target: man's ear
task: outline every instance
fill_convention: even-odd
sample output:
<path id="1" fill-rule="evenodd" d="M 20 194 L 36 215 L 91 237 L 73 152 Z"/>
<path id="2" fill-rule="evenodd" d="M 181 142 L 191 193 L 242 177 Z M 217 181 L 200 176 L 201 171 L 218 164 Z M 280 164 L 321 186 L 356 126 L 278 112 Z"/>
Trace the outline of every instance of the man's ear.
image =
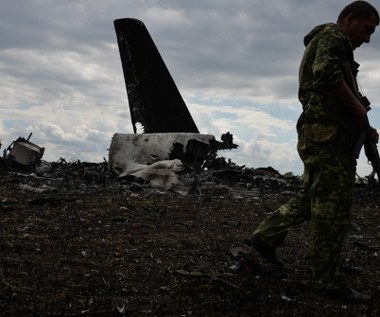
<path id="1" fill-rule="evenodd" d="M 357 16 L 353 13 L 351 13 L 347 15 L 344 20 L 346 24 L 347 25 L 351 25 L 353 21 L 357 19 Z"/>

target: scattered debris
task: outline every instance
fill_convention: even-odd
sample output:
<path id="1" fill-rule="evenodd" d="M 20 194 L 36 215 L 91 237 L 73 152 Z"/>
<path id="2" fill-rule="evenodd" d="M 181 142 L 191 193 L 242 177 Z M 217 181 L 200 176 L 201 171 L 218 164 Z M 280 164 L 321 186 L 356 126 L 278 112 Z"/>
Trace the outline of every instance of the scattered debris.
<path id="1" fill-rule="evenodd" d="M 32 167 L 38 165 L 41 161 L 45 149 L 29 141 L 32 134 L 31 132 L 27 139 L 20 137 L 16 140 L 12 142 L 8 148 L 4 152 L 4 157 L 26 167 Z"/>
<path id="2" fill-rule="evenodd" d="M 45 193 L 54 192 L 70 189 L 91 190 L 95 188 L 128 188 L 131 192 L 142 191 L 147 193 L 162 190 L 174 192 L 183 195 L 194 195 L 208 197 L 240 197 L 239 188 L 249 189 L 253 200 L 260 194 L 256 190 L 269 190 L 275 188 L 283 188 L 282 195 L 292 195 L 301 182 L 300 177 L 286 178 L 272 168 L 246 168 L 230 163 L 211 165 L 206 169 L 190 169 L 178 159 L 166 160 L 159 160 L 150 164 L 142 164 L 132 161 L 128 161 L 128 154 L 119 148 L 110 162 L 95 163 L 81 162 L 80 160 L 74 159 L 69 162 L 62 158 L 55 162 L 42 161 L 35 167 L 16 164 L 9 158 L 0 158 L 0 173 L 6 177 L 17 179 L 19 183 L 18 188 L 25 192 Z M 227 222 L 231 227 L 236 225 L 234 221 Z M 220 157 L 218 162 L 223 161 Z"/>

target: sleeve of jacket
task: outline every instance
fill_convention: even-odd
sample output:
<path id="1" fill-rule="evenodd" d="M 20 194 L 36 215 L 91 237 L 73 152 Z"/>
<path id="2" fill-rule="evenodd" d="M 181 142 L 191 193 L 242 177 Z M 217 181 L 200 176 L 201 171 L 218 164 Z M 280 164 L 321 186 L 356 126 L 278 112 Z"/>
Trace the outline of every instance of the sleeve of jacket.
<path id="1" fill-rule="evenodd" d="M 328 28 L 322 32 L 321 32 L 314 62 L 312 67 L 314 78 L 314 86 L 322 89 L 330 87 L 342 82 L 344 79 L 344 73 L 345 65 L 348 59 L 348 54 L 351 50 L 352 55 L 351 45 L 350 45 L 347 37 L 340 31 L 335 28 Z"/>

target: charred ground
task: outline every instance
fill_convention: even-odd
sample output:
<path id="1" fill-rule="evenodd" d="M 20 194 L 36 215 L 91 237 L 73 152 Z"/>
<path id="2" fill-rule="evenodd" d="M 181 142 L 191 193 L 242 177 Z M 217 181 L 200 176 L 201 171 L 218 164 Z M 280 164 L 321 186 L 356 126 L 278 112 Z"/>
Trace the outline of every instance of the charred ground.
<path id="1" fill-rule="evenodd" d="M 283 176 L 272 170 L 223 169 L 216 172 L 208 172 L 199 178 L 192 194 L 184 196 L 150 187 L 133 179 L 119 179 L 107 172 L 105 164 L 56 164 L 52 173 L 40 175 L 3 169 L 0 185 L 1 208 L 0 213 L 0 309 L 2 316 L 289 316 L 380 316 L 379 250 L 380 189 L 361 185 L 357 186 L 351 224 L 343 254 L 347 266 L 361 268 L 361 272 L 352 271 L 351 278 L 354 287 L 373 296 L 367 305 L 345 305 L 315 296 L 309 291 L 310 271 L 309 249 L 311 241 L 307 223 L 301 226 L 290 234 L 279 254 L 286 267 L 286 272 L 280 272 L 263 261 L 244 245 L 244 240 L 264 217 L 295 194 L 300 185 L 296 178 Z"/>

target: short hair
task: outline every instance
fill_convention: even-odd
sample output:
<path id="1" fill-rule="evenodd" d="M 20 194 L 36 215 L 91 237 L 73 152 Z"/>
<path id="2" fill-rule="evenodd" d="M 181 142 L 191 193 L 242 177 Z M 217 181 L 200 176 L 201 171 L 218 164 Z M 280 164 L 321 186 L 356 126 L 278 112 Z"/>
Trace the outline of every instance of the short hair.
<path id="1" fill-rule="evenodd" d="M 375 16 L 377 20 L 377 25 L 379 25 L 379 14 L 375 7 L 366 1 L 355 1 L 350 4 L 349 4 L 344 8 L 343 9 L 339 15 L 338 18 L 337 22 L 339 23 L 340 22 L 351 13 L 355 15 L 357 18 L 361 19 L 365 19 L 369 17 L 371 15 L 375 15 Z"/>

